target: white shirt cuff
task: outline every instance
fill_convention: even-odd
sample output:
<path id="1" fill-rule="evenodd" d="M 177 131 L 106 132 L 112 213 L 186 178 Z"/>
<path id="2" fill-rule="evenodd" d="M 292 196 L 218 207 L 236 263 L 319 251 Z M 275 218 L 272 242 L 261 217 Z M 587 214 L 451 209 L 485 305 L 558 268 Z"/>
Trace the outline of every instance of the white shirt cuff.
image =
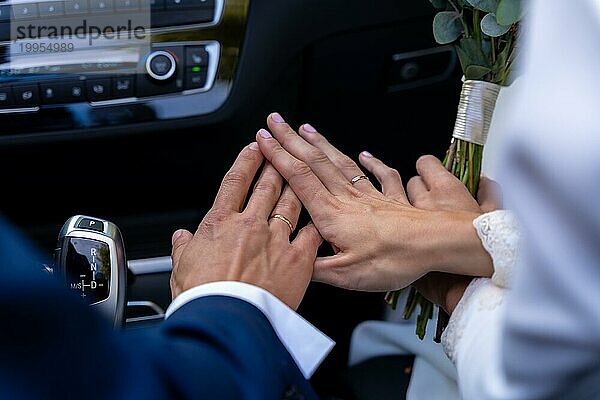
<path id="1" fill-rule="evenodd" d="M 309 379 L 334 346 L 335 342 L 266 290 L 246 283 L 229 281 L 204 284 L 188 290 L 176 297 L 166 311 L 165 319 L 186 303 L 201 297 L 219 295 L 233 297 L 249 302 L 259 309 L 269 320 L 277 335 L 290 354 L 305 377 Z"/>

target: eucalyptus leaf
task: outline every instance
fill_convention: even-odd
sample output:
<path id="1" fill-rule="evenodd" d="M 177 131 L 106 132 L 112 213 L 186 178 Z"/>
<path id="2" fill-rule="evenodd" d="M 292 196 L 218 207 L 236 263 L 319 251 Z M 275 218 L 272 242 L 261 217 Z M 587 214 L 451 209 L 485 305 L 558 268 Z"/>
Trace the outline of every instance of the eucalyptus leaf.
<path id="1" fill-rule="evenodd" d="M 500 0 L 496 13 L 497 22 L 501 25 L 505 26 L 509 26 L 521 20 L 523 16 L 524 10 L 523 4 L 523 0 Z"/>
<path id="2" fill-rule="evenodd" d="M 491 60 L 485 55 L 479 42 L 473 38 L 463 38 L 456 46 L 457 53 L 463 70 L 465 73 L 469 66 L 474 65 L 486 67 L 491 69 Z"/>
<path id="3" fill-rule="evenodd" d="M 495 14 L 489 13 L 482 18 L 481 25 L 481 29 L 483 33 L 491 37 L 499 37 L 505 34 L 510 30 L 511 26 L 503 26 L 498 23 Z"/>
<path id="4" fill-rule="evenodd" d="M 498 7 L 500 0 L 466 0 L 470 5 L 479 10 L 484 11 L 490 13 L 495 13 Z"/>
<path id="5" fill-rule="evenodd" d="M 447 0 L 430 0 L 431 3 L 434 8 L 439 9 L 446 9 L 448 2 Z"/>
<path id="6" fill-rule="evenodd" d="M 482 79 L 488 74 L 493 71 L 489 68 L 484 66 L 474 65 L 470 65 L 470 66 L 466 68 L 465 74 L 465 78 L 468 80 L 480 80 Z"/>
<path id="7" fill-rule="evenodd" d="M 433 27 L 433 31 L 436 42 L 440 44 L 448 44 L 456 41 L 463 32 L 463 26 L 460 17 L 456 12 L 448 11 L 440 12 L 434 17 Z"/>

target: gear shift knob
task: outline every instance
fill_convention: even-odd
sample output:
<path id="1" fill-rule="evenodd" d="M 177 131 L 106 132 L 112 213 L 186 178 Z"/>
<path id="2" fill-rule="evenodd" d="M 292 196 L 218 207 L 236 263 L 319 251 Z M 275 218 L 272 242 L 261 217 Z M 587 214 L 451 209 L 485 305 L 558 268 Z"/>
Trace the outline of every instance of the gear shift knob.
<path id="1" fill-rule="evenodd" d="M 111 222 L 97 218 L 78 215 L 71 218 L 65 223 L 59 234 L 56 258 L 56 271 L 65 282 L 66 286 L 80 295 L 85 302 L 105 316 L 113 323 L 114 327 L 121 327 L 123 323 L 126 297 L 127 280 L 127 267 L 122 236 L 117 226 Z"/>

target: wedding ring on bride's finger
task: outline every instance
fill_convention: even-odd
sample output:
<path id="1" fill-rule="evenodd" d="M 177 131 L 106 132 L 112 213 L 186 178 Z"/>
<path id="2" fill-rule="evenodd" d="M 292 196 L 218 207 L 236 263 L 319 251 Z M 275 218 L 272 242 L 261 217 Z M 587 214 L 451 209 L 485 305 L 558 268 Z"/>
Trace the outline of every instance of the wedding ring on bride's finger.
<path id="1" fill-rule="evenodd" d="M 275 215 L 271 216 L 270 220 L 277 219 L 286 223 L 288 226 L 290 230 L 290 234 L 294 232 L 294 227 L 292 223 L 289 219 L 284 216 L 280 214 L 273 214 Z"/>
<path id="2" fill-rule="evenodd" d="M 370 178 L 368 176 L 364 175 L 360 175 L 353 177 L 350 181 L 352 185 L 354 185 L 358 182 L 362 180 L 365 180 L 370 182 Z"/>

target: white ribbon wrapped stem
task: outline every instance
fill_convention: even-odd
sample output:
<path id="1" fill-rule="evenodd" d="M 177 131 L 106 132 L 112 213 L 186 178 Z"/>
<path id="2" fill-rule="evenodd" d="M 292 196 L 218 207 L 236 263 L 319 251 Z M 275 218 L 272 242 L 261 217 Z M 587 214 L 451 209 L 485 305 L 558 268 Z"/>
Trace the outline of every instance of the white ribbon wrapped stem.
<path id="1" fill-rule="evenodd" d="M 501 86 L 489 82 L 468 80 L 463 83 L 453 136 L 454 138 L 484 146 L 486 143 L 496 103 L 500 92 Z"/>

